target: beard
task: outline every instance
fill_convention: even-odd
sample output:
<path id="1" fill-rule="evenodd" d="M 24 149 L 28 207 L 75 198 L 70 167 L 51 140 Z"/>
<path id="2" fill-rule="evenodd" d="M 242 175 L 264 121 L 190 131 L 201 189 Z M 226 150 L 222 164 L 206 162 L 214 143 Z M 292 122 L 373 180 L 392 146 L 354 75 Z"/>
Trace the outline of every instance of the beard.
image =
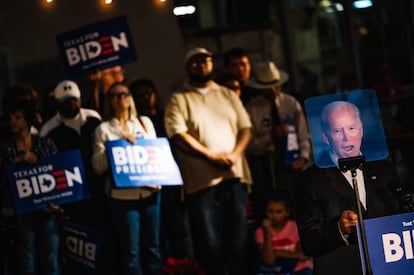
<path id="1" fill-rule="evenodd" d="M 69 106 L 71 107 L 61 108 L 59 111 L 62 117 L 66 118 L 67 119 L 71 119 L 76 117 L 80 111 L 80 107 L 76 106 Z"/>
<path id="2" fill-rule="evenodd" d="M 190 83 L 197 84 L 205 84 L 212 79 L 213 74 L 212 72 L 206 75 L 192 74 L 190 72 L 189 77 Z"/>

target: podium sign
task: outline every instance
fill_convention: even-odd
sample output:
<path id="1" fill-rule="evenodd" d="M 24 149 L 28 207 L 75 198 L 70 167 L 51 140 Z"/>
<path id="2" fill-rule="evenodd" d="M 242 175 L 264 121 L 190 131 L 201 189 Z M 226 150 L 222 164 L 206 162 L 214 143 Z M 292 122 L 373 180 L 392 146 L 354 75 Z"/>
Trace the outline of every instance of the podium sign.
<path id="1" fill-rule="evenodd" d="M 182 185 L 183 183 L 179 169 L 173 157 L 170 147 L 169 142 L 166 138 L 149 139 L 137 138 L 134 145 L 124 139 L 107 141 L 105 144 L 108 155 L 109 165 L 111 168 L 115 186 L 120 188 L 125 187 L 136 187 L 150 185 Z"/>
<path id="2" fill-rule="evenodd" d="M 407 213 L 398 215 L 369 219 L 364 221 L 369 256 L 373 273 L 375 275 L 387 275 L 391 274 L 396 275 L 414 274 L 414 213 Z M 360 254 L 363 258 L 362 246 L 360 244 Z M 361 235 L 357 236 L 361 241 Z"/>

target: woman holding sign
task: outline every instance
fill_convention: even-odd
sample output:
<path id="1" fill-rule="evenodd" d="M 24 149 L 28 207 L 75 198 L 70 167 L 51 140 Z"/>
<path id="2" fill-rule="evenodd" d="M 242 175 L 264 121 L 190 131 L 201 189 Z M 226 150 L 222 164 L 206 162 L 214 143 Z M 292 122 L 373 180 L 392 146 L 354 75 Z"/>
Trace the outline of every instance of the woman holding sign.
<path id="1" fill-rule="evenodd" d="M 59 265 L 59 207 L 49 203 L 48 207 L 44 211 L 40 211 L 23 214 L 18 217 L 20 223 L 22 235 L 22 242 L 21 253 L 19 263 L 21 274 L 60 274 Z M 7 165 L 32 165 L 38 162 L 39 159 L 51 155 L 56 154 L 57 150 L 54 143 L 50 139 L 39 137 L 30 133 L 30 129 L 35 121 L 36 115 L 35 106 L 28 100 L 19 100 L 7 106 L 9 132 L 0 146 L 0 164 L 4 173 Z M 6 173 L 1 177 L 0 186 L 1 215 L 8 216 L 14 215 L 10 195 L 10 191 L 15 183 L 10 181 L 7 189 L 5 180 L 7 177 Z M 17 198 L 14 203 L 19 203 Z"/>
<path id="2" fill-rule="evenodd" d="M 160 242 L 160 197 L 159 186 L 150 186 L 127 188 L 116 188 L 113 182 L 111 174 L 109 172 L 105 183 L 106 192 L 109 198 L 109 204 L 110 212 L 117 236 L 120 252 L 120 274 L 159 274 L 161 267 Z M 105 141 L 125 139 L 133 145 L 137 138 L 156 138 L 154 127 L 150 119 L 145 116 L 137 116 L 135 105 L 127 86 L 121 83 L 114 83 L 109 89 L 105 99 L 104 110 L 104 122 L 95 130 L 95 143 L 92 163 L 96 173 L 103 173 L 109 171 L 109 166 L 105 144 Z M 145 236 L 142 240 L 139 236 Z"/>

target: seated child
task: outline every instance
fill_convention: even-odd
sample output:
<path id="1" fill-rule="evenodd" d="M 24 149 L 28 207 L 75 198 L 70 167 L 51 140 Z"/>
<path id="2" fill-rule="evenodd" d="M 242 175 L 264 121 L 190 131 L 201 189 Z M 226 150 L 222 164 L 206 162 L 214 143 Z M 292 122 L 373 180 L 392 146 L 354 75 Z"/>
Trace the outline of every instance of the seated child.
<path id="1" fill-rule="evenodd" d="M 283 274 L 306 275 L 311 275 L 313 268 L 312 260 L 301 251 L 299 237 L 296 222 L 290 218 L 291 210 L 289 194 L 282 190 L 278 190 L 269 196 L 266 206 L 266 215 L 262 222 L 261 226 L 256 229 L 255 236 L 256 243 L 258 247 L 260 257 L 259 274 Z M 274 273 L 268 273 L 272 271 Z"/>

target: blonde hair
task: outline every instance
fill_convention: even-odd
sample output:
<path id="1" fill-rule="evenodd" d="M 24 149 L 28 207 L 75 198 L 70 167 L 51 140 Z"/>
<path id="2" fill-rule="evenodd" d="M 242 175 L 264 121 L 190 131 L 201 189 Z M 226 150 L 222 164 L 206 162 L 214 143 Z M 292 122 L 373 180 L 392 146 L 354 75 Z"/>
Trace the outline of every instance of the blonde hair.
<path id="1" fill-rule="evenodd" d="M 114 117 L 115 112 L 113 107 L 111 103 L 111 99 L 110 94 L 113 88 L 117 86 L 123 86 L 128 92 L 129 94 L 129 89 L 127 85 L 121 82 L 114 82 L 110 87 L 105 95 L 103 117 L 104 120 L 109 120 Z M 129 117 L 130 118 L 136 116 L 134 117 L 139 117 L 138 113 L 136 109 L 134 101 L 132 95 L 130 95 Z"/>

